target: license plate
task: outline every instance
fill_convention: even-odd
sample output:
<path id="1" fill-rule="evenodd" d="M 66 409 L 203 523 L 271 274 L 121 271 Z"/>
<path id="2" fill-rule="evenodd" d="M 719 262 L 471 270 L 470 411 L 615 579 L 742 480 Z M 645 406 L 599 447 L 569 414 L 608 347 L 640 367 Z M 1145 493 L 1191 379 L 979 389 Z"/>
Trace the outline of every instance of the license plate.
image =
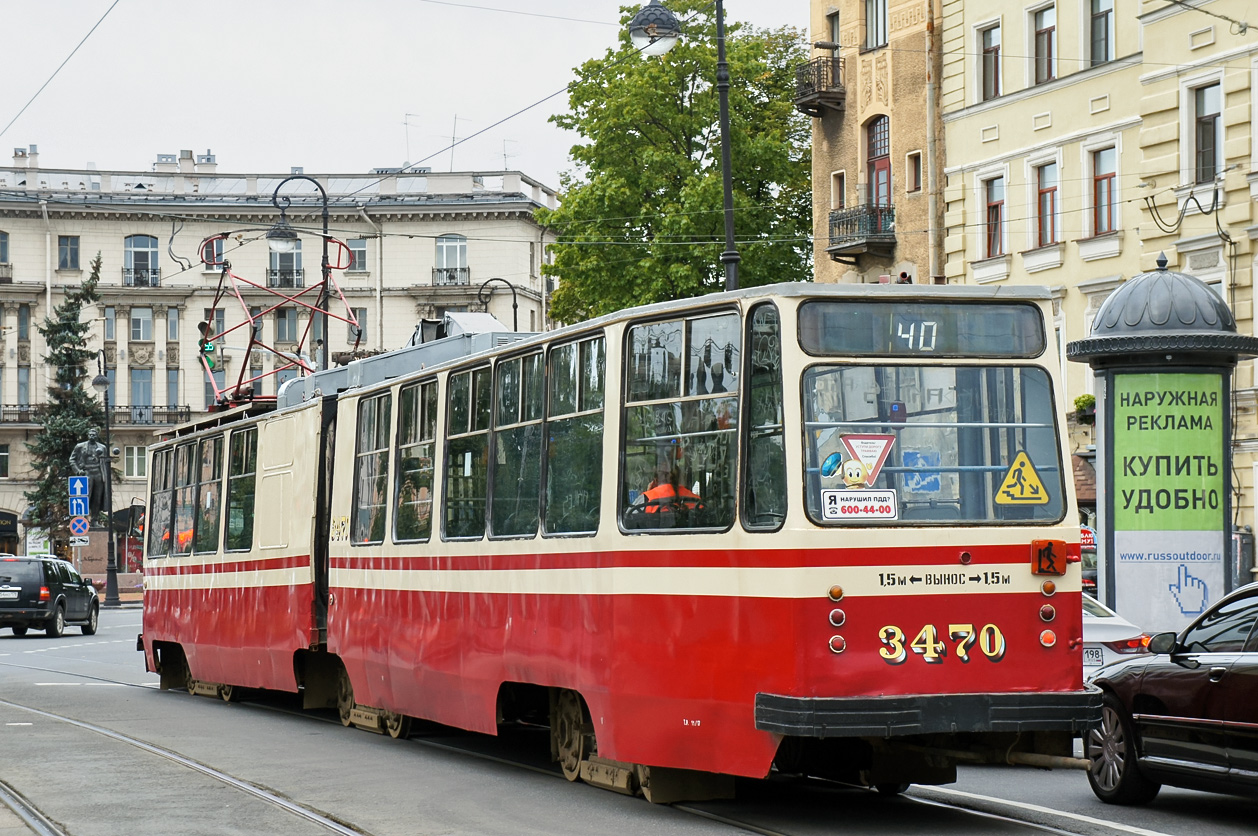
<path id="1" fill-rule="evenodd" d="M 1084 653 L 1083 662 L 1085 666 L 1098 666 L 1103 664 L 1103 656 L 1102 651 L 1098 648 L 1084 648 Z"/>
<path id="2" fill-rule="evenodd" d="M 0 590 L 0 600 L 13 599 L 17 599 L 19 594 L 19 590 Z"/>

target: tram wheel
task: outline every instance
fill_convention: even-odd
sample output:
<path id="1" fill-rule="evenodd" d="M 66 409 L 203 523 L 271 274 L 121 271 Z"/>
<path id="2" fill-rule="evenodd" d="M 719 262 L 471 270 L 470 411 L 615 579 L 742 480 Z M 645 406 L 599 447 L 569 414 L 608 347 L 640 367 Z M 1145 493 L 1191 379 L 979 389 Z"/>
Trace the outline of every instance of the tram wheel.
<path id="1" fill-rule="evenodd" d="M 551 718 L 552 734 L 555 738 L 557 758 L 565 777 L 570 781 L 576 781 L 580 774 L 580 765 L 592 752 L 593 735 L 586 731 L 585 712 L 580 695 L 575 691 L 564 689 L 558 693 Z"/>
<path id="2" fill-rule="evenodd" d="M 409 715 L 386 712 L 384 718 L 384 727 L 391 738 L 398 739 L 405 739 L 409 738 L 411 731 L 412 719 Z"/>
<path id="3" fill-rule="evenodd" d="M 881 795 L 890 797 L 899 795 L 905 792 L 910 787 L 910 783 L 880 783 L 873 788 Z"/>
<path id="4" fill-rule="evenodd" d="M 339 674 L 336 699 L 338 712 L 342 724 L 347 727 L 352 724 L 351 714 L 355 706 L 353 688 L 346 671 L 342 669 Z"/>
<path id="5" fill-rule="evenodd" d="M 223 701 L 230 703 L 237 702 L 241 699 L 241 689 L 229 684 L 221 684 L 218 689 L 219 695 Z"/>

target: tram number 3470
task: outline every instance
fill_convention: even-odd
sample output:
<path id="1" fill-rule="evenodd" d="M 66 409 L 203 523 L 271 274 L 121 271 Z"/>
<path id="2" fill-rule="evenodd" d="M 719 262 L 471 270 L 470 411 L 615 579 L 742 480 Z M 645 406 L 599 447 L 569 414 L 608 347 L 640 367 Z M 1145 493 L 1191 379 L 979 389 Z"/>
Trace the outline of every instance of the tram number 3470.
<path id="1" fill-rule="evenodd" d="M 941 664 L 949 654 L 948 642 L 952 643 L 952 654 L 963 663 L 968 663 L 974 650 L 994 662 L 1000 662 L 1006 652 L 1006 643 L 1002 631 L 994 624 L 986 624 L 976 631 L 973 624 L 949 624 L 944 639 L 935 626 L 927 624 L 917 633 L 916 637 L 906 643 L 907 635 L 900 627 L 892 625 L 884 626 L 878 633 L 883 646 L 879 650 L 879 654 L 888 664 L 899 665 L 907 659 L 910 650 L 932 664 Z"/>

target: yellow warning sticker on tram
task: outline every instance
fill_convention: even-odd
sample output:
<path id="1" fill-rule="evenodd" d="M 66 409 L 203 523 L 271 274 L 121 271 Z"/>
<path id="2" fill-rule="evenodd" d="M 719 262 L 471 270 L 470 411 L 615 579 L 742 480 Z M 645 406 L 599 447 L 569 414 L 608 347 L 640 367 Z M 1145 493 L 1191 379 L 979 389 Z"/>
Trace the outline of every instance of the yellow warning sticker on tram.
<path id="1" fill-rule="evenodd" d="M 1005 505 L 1040 505 L 1049 503 L 1049 496 L 1036 470 L 1025 452 L 1020 452 L 1015 458 L 997 491 L 995 503 Z"/>

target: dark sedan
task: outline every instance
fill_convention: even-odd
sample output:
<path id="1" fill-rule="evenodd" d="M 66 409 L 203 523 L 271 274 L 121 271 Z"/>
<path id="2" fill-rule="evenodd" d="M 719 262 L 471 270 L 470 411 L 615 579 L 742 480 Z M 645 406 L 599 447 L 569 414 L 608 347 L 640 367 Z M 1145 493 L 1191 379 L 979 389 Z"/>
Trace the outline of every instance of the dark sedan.
<path id="1" fill-rule="evenodd" d="M 1085 736 L 1085 755 L 1090 760 L 1089 781 L 1095 794 L 1103 801 L 1118 804 L 1142 804 L 1154 799 L 1162 784 L 1209 791 L 1258 796 L 1258 584 L 1250 584 L 1221 599 L 1180 634 L 1160 633 L 1149 640 L 1149 653 L 1100 669 L 1093 680 L 1104 692 L 1102 725 Z"/>

